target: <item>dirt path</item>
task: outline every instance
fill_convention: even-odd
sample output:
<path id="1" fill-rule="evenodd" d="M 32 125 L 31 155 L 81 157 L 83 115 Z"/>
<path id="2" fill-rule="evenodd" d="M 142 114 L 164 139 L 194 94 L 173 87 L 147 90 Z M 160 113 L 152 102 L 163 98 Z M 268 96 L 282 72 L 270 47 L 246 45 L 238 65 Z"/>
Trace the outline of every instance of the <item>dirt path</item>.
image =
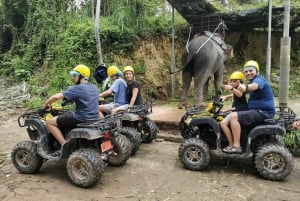
<path id="1" fill-rule="evenodd" d="M 178 159 L 177 155 L 179 144 L 170 142 L 154 142 L 150 144 L 143 144 L 135 156 L 131 157 L 123 167 L 107 167 L 105 172 L 99 183 L 95 187 L 88 189 L 82 189 L 77 187 L 72 184 L 67 175 L 65 167 L 65 162 L 55 163 L 45 163 L 38 174 L 32 175 L 19 174 L 10 161 L 10 152 L 12 147 L 18 142 L 22 140 L 28 139 L 24 129 L 17 126 L 16 117 L 5 122 L 1 120 L 0 127 L 0 153 L 4 153 L 7 157 L 5 161 L 0 162 L 0 200 L 3 201 L 22 201 L 37 201 L 41 200 L 54 201 L 82 200 L 87 201 L 116 201 L 140 201 L 170 201 L 227 200 L 245 200 L 249 201 L 253 200 L 286 200 L 293 201 L 300 200 L 300 158 L 295 158 L 295 168 L 291 175 L 281 182 L 274 182 L 262 179 L 256 175 L 251 163 L 233 162 L 228 163 L 225 161 L 218 162 L 214 161 L 207 171 L 200 172 L 190 171 L 183 168 Z"/>

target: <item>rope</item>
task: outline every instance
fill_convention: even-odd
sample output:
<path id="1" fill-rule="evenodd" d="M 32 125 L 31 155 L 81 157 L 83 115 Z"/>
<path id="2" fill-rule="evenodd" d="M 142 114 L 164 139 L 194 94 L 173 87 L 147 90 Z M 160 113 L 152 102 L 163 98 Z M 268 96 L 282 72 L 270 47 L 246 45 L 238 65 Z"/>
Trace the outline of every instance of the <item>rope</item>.
<path id="1" fill-rule="evenodd" d="M 214 31 L 212 33 L 208 38 L 198 49 L 195 54 L 197 54 L 200 50 L 212 37 L 218 29 L 222 24 L 222 21 L 221 21 Z"/>
<path id="2" fill-rule="evenodd" d="M 212 38 L 215 33 L 219 28 L 222 24 L 224 27 L 223 22 L 224 24 L 223 20 L 222 20 L 211 34 L 208 38 L 198 49 L 195 53 L 194 55 L 198 53 L 203 46 Z M 192 26 L 190 26 L 189 36 L 187 41 L 186 48 L 187 53 L 190 54 L 188 47 L 189 45 L 190 36 L 192 28 Z M 182 69 L 182 68 L 174 72 L 170 72 L 170 74 L 174 74 L 181 71 Z"/>

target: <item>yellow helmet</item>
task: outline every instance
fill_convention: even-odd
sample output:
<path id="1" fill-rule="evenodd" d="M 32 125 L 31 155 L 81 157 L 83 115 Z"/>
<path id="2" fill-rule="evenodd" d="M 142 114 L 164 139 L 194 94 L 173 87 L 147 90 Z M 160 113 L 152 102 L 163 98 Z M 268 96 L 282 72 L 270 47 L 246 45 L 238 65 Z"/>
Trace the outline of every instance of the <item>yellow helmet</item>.
<path id="1" fill-rule="evenodd" d="M 258 73 L 259 71 L 259 66 L 257 62 L 253 60 L 251 60 L 247 61 L 244 65 L 244 69 L 248 67 L 255 67 Z"/>
<path id="2" fill-rule="evenodd" d="M 110 66 L 109 68 L 108 66 L 107 73 L 109 77 L 110 77 L 119 73 L 119 71 L 120 71 L 118 67 L 114 66 Z"/>
<path id="3" fill-rule="evenodd" d="M 130 66 L 125 66 L 127 67 L 124 67 L 123 73 L 127 72 L 125 71 L 131 71 L 134 75 L 134 68 Z"/>
<path id="4" fill-rule="evenodd" d="M 86 65 L 80 64 L 78 65 L 71 71 L 70 72 L 71 75 L 80 75 L 88 79 L 90 76 L 90 70 Z"/>
<path id="5" fill-rule="evenodd" d="M 243 73 L 239 71 L 237 71 L 233 72 L 230 76 L 230 80 L 243 80 L 244 78 L 244 74 Z"/>

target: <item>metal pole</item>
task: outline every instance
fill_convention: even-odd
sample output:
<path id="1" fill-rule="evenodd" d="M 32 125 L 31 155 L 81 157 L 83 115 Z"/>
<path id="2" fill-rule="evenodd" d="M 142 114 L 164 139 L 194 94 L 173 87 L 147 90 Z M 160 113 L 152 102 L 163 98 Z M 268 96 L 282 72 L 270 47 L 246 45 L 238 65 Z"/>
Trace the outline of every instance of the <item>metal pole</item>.
<path id="1" fill-rule="evenodd" d="M 271 81 L 270 76 L 271 78 L 271 40 L 272 24 L 272 0 L 269 0 L 269 11 L 268 28 L 268 41 L 267 52 L 266 69 L 266 77 L 269 82 Z"/>
<path id="2" fill-rule="evenodd" d="M 95 31 L 96 45 L 98 56 L 98 62 L 99 64 L 103 64 L 102 54 L 101 47 L 100 37 L 99 32 L 100 10 L 101 0 L 97 0 L 96 10 L 95 23 Z"/>
<path id="3" fill-rule="evenodd" d="M 171 68 L 171 72 L 175 72 L 175 52 L 174 37 L 175 33 L 174 26 L 174 7 L 172 7 L 172 55 Z M 175 78 L 175 73 L 173 73 L 171 74 L 172 88 L 172 97 L 176 96 L 175 95 L 175 89 L 176 85 Z"/>
<path id="4" fill-rule="evenodd" d="M 291 39 L 289 36 L 289 29 L 290 9 L 290 2 L 291 1 L 287 0 L 285 1 L 284 16 L 284 23 L 283 36 L 281 39 L 280 60 L 280 73 L 279 94 L 279 104 L 280 110 L 285 110 L 283 109 L 287 107 L 288 98 L 289 82 L 290 60 L 290 55 Z"/>

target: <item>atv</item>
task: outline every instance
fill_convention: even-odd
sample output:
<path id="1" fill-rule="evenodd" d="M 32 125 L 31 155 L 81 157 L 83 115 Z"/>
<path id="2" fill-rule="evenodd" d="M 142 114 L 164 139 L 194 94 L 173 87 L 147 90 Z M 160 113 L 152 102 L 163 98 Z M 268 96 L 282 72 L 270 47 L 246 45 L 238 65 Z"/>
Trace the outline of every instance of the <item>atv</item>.
<path id="1" fill-rule="evenodd" d="M 263 178 L 271 180 L 282 180 L 290 174 L 293 169 L 293 158 L 291 153 L 285 146 L 283 140 L 286 131 L 281 122 L 283 118 L 273 119 L 267 119 L 264 123 L 253 125 L 246 127 L 242 127 L 241 138 L 241 144 L 243 148 L 243 153 L 239 154 L 230 154 L 222 152 L 222 148 L 226 147 L 228 143 L 220 128 L 219 122 L 227 115 L 221 112 L 223 104 L 220 100 L 220 92 L 206 109 L 196 107 L 188 109 L 181 119 L 180 124 L 180 131 L 182 136 L 185 140 L 179 147 L 178 155 L 180 160 L 187 169 L 194 170 L 202 170 L 208 167 L 213 155 L 222 158 L 243 160 L 252 159 L 256 170 Z"/>
<path id="2" fill-rule="evenodd" d="M 286 128 L 286 130 L 287 134 L 284 136 L 284 140 L 285 144 L 294 156 L 300 156 L 300 132 L 298 129 L 297 131 L 293 130 L 292 125 L 295 121 L 299 121 L 300 119 L 296 118 L 296 114 L 295 113 L 291 108 L 287 107 L 285 108 L 275 108 L 277 109 L 276 113 L 275 118 L 278 119 L 279 123 Z"/>
<path id="3" fill-rule="evenodd" d="M 151 113 L 152 113 L 152 102 L 148 100 L 145 104 L 130 107 L 128 108 L 128 112 L 126 112 L 122 118 L 122 124 L 123 130 L 135 130 L 139 132 L 140 133 L 142 142 L 147 143 L 149 143 L 156 139 L 158 131 L 158 128 L 155 122 L 148 117 L 146 116 Z"/>
<path id="4" fill-rule="evenodd" d="M 113 115 L 108 115 L 102 120 L 91 123 L 83 123 L 77 124 L 76 128 L 69 131 L 63 131 L 66 141 L 62 147 L 48 131 L 45 125 L 45 120 L 53 116 L 61 114 L 68 111 L 62 110 L 61 107 L 52 107 L 51 111 L 40 110 L 37 112 L 27 112 L 19 116 L 18 123 L 20 127 L 27 127 L 27 132 L 29 136 L 30 140 L 20 142 L 12 149 L 11 157 L 13 164 L 18 171 L 25 174 L 30 174 L 38 172 L 46 160 L 59 161 L 63 159 L 67 159 L 66 167 L 68 175 L 72 182 L 77 186 L 87 188 L 96 184 L 103 174 L 106 164 L 118 166 L 124 164 L 128 159 L 130 155 L 130 151 L 129 144 L 126 138 L 118 133 L 117 122 L 121 119 L 124 114 L 120 113 Z M 62 152 L 59 156 L 53 156 L 53 153 L 59 150 Z"/>
<path id="5" fill-rule="evenodd" d="M 128 127 L 124 128 L 122 126 L 122 122 L 121 120 L 119 127 L 119 133 L 127 138 L 130 144 L 131 150 L 131 154 L 129 155 L 134 155 L 138 150 L 141 144 L 141 135 L 136 129 Z M 105 98 L 100 97 L 99 100 L 99 104 L 107 104 L 111 102 Z M 104 114 L 105 117 L 108 114 Z M 127 114 L 126 116 L 128 116 Z"/>

